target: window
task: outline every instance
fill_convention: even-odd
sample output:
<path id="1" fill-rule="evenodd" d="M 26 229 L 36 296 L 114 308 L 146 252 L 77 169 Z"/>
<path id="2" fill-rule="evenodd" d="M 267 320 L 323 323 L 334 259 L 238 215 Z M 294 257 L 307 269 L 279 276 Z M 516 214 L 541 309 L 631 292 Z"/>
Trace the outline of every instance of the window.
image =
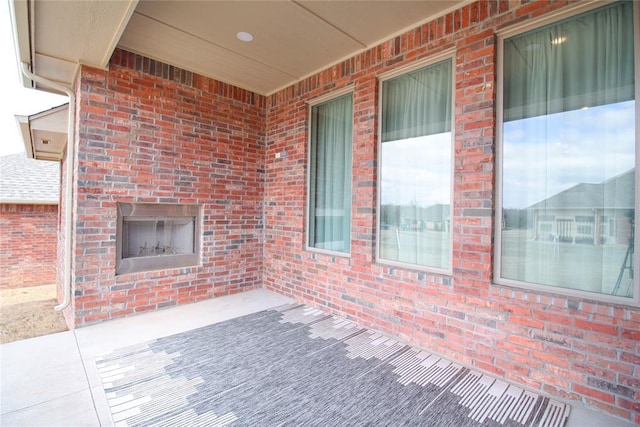
<path id="1" fill-rule="evenodd" d="M 311 106 L 311 122 L 309 164 L 308 247 L 332 252 L 349 253 L 350 248 L 351 191 L 352 171 L 352 128 L 353 104 L 352 95 L 348 94 L 322 103 Z"/>
<path id="2" fill-rule="evenodd" d="M 452 111 L 452 58 L 448 59 L 381 81 L 381 125 L 379 155 L 379 206 L 377 242 L 379 261 L 434 269 L 444 271 L 450 271 L 451 229 Z"/>
<path id="3" fill-rule="evenodd" d="M 638 301 L 638 291 L 633 272 L 637 257 L 634 253 L 636 193 L 635 169 L 637 162 L 635 81 L 634 12 L 632 2 L 616 2 L 526 32 L 503 34 L 499 39 L 501 51 L 499 70 L 502 89 L 500 114 L 499 145 L 500 173 L 498 178 L 500 218 L 508 211 L 517 220 L 497 227 L 496 282 L 545 289 L 553 288 L 567 294 L 589 295 L 612 301 Z"/>

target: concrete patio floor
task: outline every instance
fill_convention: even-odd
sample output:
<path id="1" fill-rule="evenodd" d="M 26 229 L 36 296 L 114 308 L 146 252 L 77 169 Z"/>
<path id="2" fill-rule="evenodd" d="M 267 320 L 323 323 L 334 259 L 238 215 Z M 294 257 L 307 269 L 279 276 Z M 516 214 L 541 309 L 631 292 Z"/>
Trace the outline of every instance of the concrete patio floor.
<path id="1" fill-rule="evenodd" d="M 94 361 L 96 355 L 134 344 L 178 333 L 293 302 L 287 298 L 265 290 L 257 290 L 113 321 L 61 333 L 0 345 L 0 426 L 112 426 L 113 424 Z M 575 402 L 570 402 L 572 408 L 567 427 L 605 426 L 610 427 L 629 427 L 634 424 L 586 408 Z"/>

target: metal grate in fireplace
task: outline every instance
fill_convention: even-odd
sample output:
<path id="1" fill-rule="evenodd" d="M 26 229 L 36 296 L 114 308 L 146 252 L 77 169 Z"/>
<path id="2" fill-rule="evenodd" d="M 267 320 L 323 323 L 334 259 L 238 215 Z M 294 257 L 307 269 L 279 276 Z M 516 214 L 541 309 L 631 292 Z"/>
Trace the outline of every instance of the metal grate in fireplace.
<path id="1" fill-rule="evenodd" d="M 118 217 L 116 235 L 116 274 L 121 274 L 198 265 L 200 260 L 200 209 L 198 205 L 137 203 L 118 203 Z"/>

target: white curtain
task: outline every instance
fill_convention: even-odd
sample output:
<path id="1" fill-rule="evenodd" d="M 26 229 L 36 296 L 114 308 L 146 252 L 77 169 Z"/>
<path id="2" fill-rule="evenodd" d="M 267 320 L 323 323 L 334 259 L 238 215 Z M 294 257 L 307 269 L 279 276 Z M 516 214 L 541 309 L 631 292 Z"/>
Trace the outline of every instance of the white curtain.
<path id="1" fill-rule="evenodd" d="M 312 107 L 311 127 L 312 131 L 311 140 L 309 247 L 349 253 L 350 248 L 351 188 L 353 100 L 351 94 Z"/>
<path id="2" fill-rule="evenodd" d="M 626 101 L 634 99 L 634 59 L 633 6 L 631 2 L 622 2 L 554 24 L 505 40 L 504 47 L 504 72 L 506 77 L 504 87 L 504 122 L 508 121 Z"/>
<path id="3" fill-rule="evenodd" d="M 382 141 L 386 142 L 447 132 L 451 129 L 451 110 L 452 95 L 451 90 L 452 60 L 447 60 L 403 75 L 384 82 L 382 92 L 383 103 L 382 110 Z"/>

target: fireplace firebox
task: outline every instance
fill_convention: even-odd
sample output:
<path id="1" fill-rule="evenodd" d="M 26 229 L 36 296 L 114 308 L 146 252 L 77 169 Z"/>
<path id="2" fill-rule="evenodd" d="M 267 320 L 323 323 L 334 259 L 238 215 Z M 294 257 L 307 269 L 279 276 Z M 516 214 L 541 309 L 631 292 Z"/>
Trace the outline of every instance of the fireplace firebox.
<path id="1" fill-rule="evenodd" d="M 200 261 L 200 209 L 198 205 L 135 203 L 118 203 L 118 212 L 116 236 L 116 274 L 123 274 L 171 268 L 177 268 L 198 265 Z"/>

